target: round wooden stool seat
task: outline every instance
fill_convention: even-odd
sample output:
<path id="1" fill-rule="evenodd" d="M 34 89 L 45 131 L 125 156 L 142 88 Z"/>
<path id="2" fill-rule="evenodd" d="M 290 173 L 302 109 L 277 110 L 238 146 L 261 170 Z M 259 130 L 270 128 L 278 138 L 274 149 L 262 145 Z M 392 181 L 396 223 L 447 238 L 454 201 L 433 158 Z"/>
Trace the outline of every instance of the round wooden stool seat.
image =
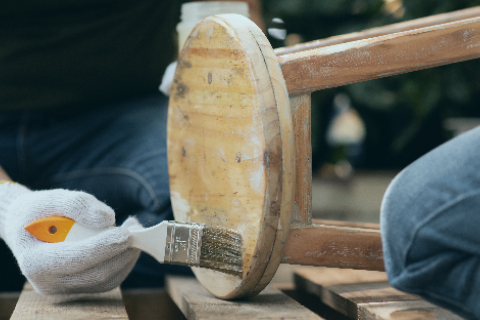
<path id="1" fill-rule="evenodd" d="M 269 283 L 279 265 L 288 231 L 293 204 L 295 173 L 294 155 L 295 151 L 293 125 L 286 86 L 276 57 L 268 41 L 259 28 L 247 18 L 239 15 L 228 14 L 209 17 L 200 22 L 192 32 L 180 54 L 169 103 L 168 126 L 168 157 L 172 206 L 176 220 L 195 222 L 232 229 L 242 235 L 245 249 L 243 255 L 243 274 L 242 278 L 207 269 L 194 269 L 195 274 L 204 287 L 217 297 L 229 299 L 255 295 Z"/>

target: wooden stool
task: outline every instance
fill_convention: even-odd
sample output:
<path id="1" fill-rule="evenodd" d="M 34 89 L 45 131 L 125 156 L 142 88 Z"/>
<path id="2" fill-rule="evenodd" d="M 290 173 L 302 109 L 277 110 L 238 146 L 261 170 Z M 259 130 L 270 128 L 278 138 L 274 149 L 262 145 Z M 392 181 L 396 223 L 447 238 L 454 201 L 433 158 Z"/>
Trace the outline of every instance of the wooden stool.
<path id="1" fill-rule="evenodd" d="M 480 9 L 474 8 L 445 15 L 441 15 L 358 33 L 273 51 L 260 29 L 248 19 L 238 15 L 222 15 L 209 17 L 200 22 L 192 32 L 180 54 L 169 104 L 168 131 L 168 150 L 171 198 L 176 220 L 197 222 L 233 229 L 243 236 L 245 248 L 242 279 L 203 268 L 193 270 L 199 280 L 214 296 L 227 299 L 256 295 L 269 283 L 280 262 L 376 270 L 384 270 L 379 227 L 336 223 L 332 225 L 312 223 L 311 204 L 310 92 L 318 90 L 433 67 L 480 57 Z M 347 40 L 361 40 L 342 43 Z"/>

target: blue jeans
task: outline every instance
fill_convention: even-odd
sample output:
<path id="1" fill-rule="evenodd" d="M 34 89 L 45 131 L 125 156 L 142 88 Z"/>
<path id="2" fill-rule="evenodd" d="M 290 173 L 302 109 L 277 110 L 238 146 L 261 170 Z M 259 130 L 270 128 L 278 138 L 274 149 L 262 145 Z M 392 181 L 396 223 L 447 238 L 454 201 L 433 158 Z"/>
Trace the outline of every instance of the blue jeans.
<path id="1" fill-rule="evenodd" d="M 135 215 L 144 226 L 150 226 L 167 219 L 173 219 L 170 202 L 166 144 L 166 126 L 168 99 L 159 94 L 157 95 L 109 105 L 72 116 L 58 115 L 35 111 L 26 112 L 0 113 L 0 164 L 13 179 L 36 190 L 42 189 L 59 188 L 84 191 L 92 194 L 115 209 L 117 225 L 121 224 L 129 215 Z M 190 273 L 189 268 L 174 266 L 162 265 L 144 252 L 130 275 L 121 287 L 163 287 L 165 273 Z M 24 282 L 8 249 L 1 241 L 0 255 L 1 259 L 0 272 L 10 275 L 2 278 L 11 280 L 0 282 L 0 291 L 19 290 Z"/>
<path id="2" fill-rule="evenodd" d="M 471 319 L 480 319 L 480 126 L 438 147 L 413 163 L 400 173 L 392 182 L 385 194 L 381 210 L 381 227 L 386 269 L 392 286 L 401 290 L 422 296 L 426 300 L 449 309 L 463 317 Z"/>

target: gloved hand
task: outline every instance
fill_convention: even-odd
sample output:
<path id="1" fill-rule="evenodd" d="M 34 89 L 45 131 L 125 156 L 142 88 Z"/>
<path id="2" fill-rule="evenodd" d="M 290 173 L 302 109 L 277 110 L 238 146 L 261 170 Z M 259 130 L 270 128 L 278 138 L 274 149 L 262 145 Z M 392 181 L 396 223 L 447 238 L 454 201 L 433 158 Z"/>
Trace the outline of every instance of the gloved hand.
<path id="1" fill-rule="evenodd" d="M 35 238 L 24 229 L 26 225 L 38 219 L 55 215 L 71 218 L 84 225 L 95 228 L 106 228 L 114 225 L 115 219 L 114 211 L 108 206 L 87 193 L 59 189 L 44 191 L 32 191 L 22 185 L 6 182 L 0 184 L 0 236 L 9 246 L 17 260 L 21 270 L 37 291 L 44 294 L 102 292 L 110 290 L 118 286 L 128 275 L 139 257 L 140 250 L 128 247 L 132 240 L 128 229 L 142 228 L 136 219 L 130 218 L 120 227 L 112 228 L 95 236 L 78 242 L 58 243 L 46 243 Z"/>
<path id="2" fill-rule="evenodd" d="M 166 69 L 162 78 L 162 79 L 161 83 L 158 90 L 165 94 L 165 96 L 170 96 L 171 89 L 177 65 L 177 61 L 173 61 L 175 62 L 170 63 Z"/>

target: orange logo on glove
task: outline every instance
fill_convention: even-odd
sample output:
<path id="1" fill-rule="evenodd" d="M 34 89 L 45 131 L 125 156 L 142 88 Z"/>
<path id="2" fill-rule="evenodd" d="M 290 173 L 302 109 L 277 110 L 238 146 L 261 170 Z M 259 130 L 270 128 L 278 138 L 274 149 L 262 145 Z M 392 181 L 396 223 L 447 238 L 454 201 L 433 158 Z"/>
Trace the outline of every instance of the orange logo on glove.
<path id="1" fill-rule="evenodd" d="M 53 243 L 64 242 L 70 230 L 74 224 L 76 220 L 64 217 L 54 216 L 36 220 L 29 224 L 25 228 L 31 235 L 40 240 L 46 242 Z"/>

